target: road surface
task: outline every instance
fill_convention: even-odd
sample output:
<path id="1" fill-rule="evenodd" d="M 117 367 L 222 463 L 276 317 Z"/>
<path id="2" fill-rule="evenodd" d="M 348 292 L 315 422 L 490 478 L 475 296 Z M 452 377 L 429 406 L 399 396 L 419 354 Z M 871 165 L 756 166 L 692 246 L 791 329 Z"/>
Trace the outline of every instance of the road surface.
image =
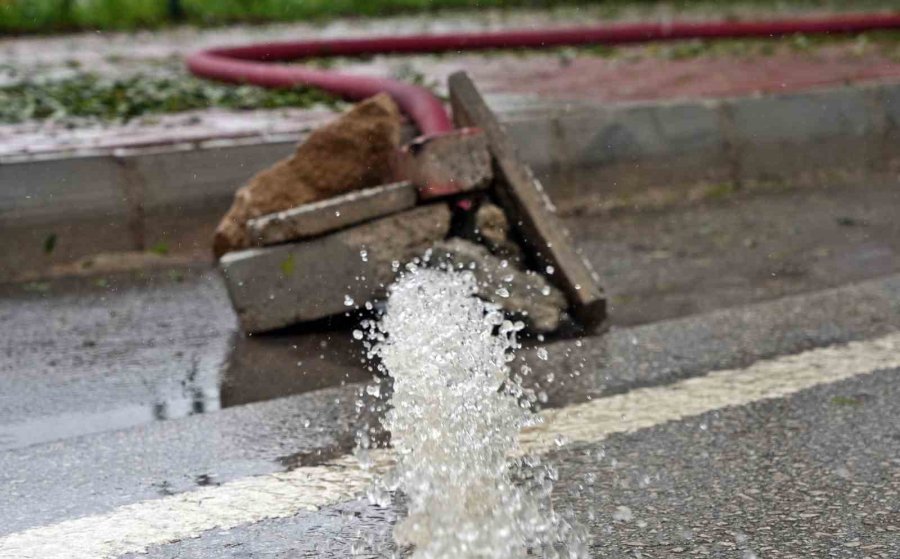
<path id="1" fill-rule="evenodd" d="M 568 223 L 612 294 L 612 328 L 597 336 L 548 342 L 549 360 L 536 360 L 539 377 L 553 376 L 543 432 L 523 434 L 523 444 L 559 467 L 554 496 L 558 510 L 570 510 L 589 532 L 592 552 L 599 557 L 900 557 L 900 263 L 893 191 L 871 189 L 781 192 L 656 212 L 573 218 Z M 403 502 L 381 509 L 358 497 L 373 472 L 360 468 L 351 453 L 358 417 L 355 405 L 369 376 L 344 326 L 325 333 L 296 331 L 254 339 L 240 337 L 217 276 L 205 270 L 187 269 L 132 278 L 118 277 L 55 281 L 49 285 L 5 286 L 0 304 L 0 489 L 0 558 L 152 557 L 157 558 L 239 558 L 382 556 L 393 551 L 390 531 Z M 386 450 L 377 464 L 386 468 L 391 456 Z"/>

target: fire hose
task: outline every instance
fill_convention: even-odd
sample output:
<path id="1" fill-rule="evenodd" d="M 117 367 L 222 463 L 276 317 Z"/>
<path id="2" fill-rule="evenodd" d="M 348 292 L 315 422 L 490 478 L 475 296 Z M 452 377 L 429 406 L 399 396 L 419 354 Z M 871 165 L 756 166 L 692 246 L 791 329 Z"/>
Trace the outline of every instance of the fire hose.
<path id="1" fill-rule="evenodd" d="M 190 54 L 186 65 L 194 75 L 224 82 L 248 84 L 271 88 L 315 87 L 349 100 L 358 100 L 383 92 L 390 95 L 425 136 L 452 131 L 453 126 L 443 102 L 427 88 L 384 77 L 353 75 L 325 69 L 272 63 L 310 58 L 341 57 L 380 54 L 434 53 L 513 48 L 543 48 L 586 45 L 615 45 L 644 42 L 692 39 L 773 38 L 799 34 L 855 34 L 871 30 L 900 29 L 900 13 L 873 13 L 751 21 L 683 22 L 631 23 L 537 29 L 450 33 L 437 35 L 423 34 L 394 37 L 320 39 L 301 41 L 263 43 L 233 47 L 214 48 Z"/>

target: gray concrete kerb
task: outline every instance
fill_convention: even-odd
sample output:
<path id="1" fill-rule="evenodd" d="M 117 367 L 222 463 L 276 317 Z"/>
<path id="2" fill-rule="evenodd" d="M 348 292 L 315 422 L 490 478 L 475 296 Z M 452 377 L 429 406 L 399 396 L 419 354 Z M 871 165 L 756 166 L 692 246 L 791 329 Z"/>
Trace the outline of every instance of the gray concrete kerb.
<path id="1" fill-rule="evenodd" d="M 808 182 L 839 181 L 896 182 L 900 156 L 894 147 L 900 138 L 900 82 L 872 82 L 786 94 L 707 100 L 676 100 L 608 105 L 529 98 L 496 97 L 488 99 L 517 145 L 521 158 L 533 168 L 562 212 L 597 207 L 597 197 L 622 193 L 633 196 L 648 188 L 678 189 L 686 185 L 727 183 L 736 185 L 775 181 Z M 0 279 L 8 279 L 37 260 L 59 263 L 83 256 L 85 251 L 142 250 L 164 238 L 172 247 L 180 245 L 182 231 L 168 223 L 158 224 L 159 216 L 191 215 L 190 233 L 199 239 L 214 226 L 216 210 L 225 210 L 236 188 L 257 170 L 272 164 L 291 151 L 302 132 L 291 137 L 216 139 L 123 149 L 96 150 L 89 153 L 65 153 L 0 157 L 0 226 L 13 233 L 0 242 L 0 251 L 8 255 L 0 269 Z M 40 252 L 47 234 L 92 218 L 120 224 L 129 234 L 107 247 L 102 239 L 92 239 L 90 248 L 61 244 L 64 249 L 48 260 Z M 589 184 L 574 178 L 586 172 L 597 179 Z"/>

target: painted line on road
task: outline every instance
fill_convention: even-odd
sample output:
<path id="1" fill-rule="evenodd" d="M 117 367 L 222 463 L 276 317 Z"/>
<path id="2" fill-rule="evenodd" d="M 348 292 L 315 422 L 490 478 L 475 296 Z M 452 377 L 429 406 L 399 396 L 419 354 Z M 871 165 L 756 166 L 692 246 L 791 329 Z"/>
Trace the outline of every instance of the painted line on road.
<path id="1" fill-rule="evenodd" d="M 210 529 L 224 530 L 272 518 L 281 518 L 354 498 L 364 491 L 374 477 L 390 468 L 392 461 L 390 451 L 372 452 L 373 466 L 365 469 L 352 455 L 319 466 L 299 468 L 286 473 L 246 478 L 173 496 L 120 507 L 111 512 L 30 529 L 0 538 L 0 559 L 100 559 L 147 551 L 148 547 L 195 537 Z M 900 332 L 880 338 L 827 347 L 758 362 L 744 369 L 721 370 L 666 386 L 637 389 L 629 392 L 542 413 L 543 423 L 525 430 L 520 437 L 522 453 L 539 453 L 558 448 L 562 443 L 597 442 L 612 434 L 629 432 L 727 407 L 787 396 L 809 388 L 900 366 Z"/>

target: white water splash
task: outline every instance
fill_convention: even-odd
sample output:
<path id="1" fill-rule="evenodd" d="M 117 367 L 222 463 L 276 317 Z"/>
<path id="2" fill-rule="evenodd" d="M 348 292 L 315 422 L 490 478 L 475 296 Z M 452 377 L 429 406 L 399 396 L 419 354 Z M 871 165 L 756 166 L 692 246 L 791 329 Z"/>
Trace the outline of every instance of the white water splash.
<path id="1" fill-rule="evenodd" d="M 532 457 L 512 461 L 510 457 L 520 455 L 517 442 L 520 429 L 538 419 L 530 410 L 535 396 L 509 377 L 509 365 L 518 346 L 516 336 L 524 325 L 506 320 L 499 309 L 475 297 L 476 285 L 472 273 L 413 269 L 392 287 L 385 315 L 371 333 L 383 371 L 393 378 L 393 393 L 383 425 L 389 430 L 397 458 L 396 470 L 369 494 L 373 502 L 383 502 L 391 490 L 400 489 L 408 498 L 408 516 L 395 527 L 395 540 L 402 546 L 414 546 L 414 558 L 444 558 L 587 557 L 580 533 L 551 509 L 550 497 L 555 471 Z"/>

